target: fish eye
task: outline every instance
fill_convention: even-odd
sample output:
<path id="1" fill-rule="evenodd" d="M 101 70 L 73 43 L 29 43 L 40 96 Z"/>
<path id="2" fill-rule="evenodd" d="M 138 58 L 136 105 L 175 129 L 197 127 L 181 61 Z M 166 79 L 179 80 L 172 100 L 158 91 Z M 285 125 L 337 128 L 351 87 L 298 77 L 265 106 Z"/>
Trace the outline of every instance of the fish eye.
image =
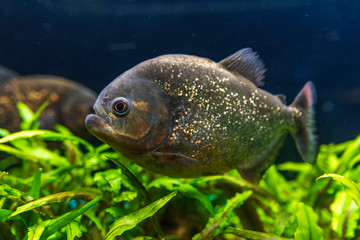
<path id="1" fill-rule="evenodd" d="M 121 116 L 127 114 L 129 112 L 130 108 L 130 101 L 128 99 L 121 97 L 116 99 L 115 99 L 112 104 L 112 108 L 114 113 Z"/>

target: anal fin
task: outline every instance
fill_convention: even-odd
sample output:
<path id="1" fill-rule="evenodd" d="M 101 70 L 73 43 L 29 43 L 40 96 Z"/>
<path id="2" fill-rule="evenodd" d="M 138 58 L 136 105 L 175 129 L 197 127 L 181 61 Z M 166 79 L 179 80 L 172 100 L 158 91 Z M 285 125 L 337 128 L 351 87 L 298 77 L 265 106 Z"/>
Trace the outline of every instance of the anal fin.
<path id="1" fill-rule="evenodd" d="M 263 172 L 267 167 L 273 163 L 275 159 L 287 136 L 286 132 L 278 135 L 269 145 L 265 151 L 252 161 L 254 164 L 239 168 L 238 169 L 238 170 L 243 178 L 250 182 L 256 183 L 259 182 L 261 176 L 261 172 Z"/>

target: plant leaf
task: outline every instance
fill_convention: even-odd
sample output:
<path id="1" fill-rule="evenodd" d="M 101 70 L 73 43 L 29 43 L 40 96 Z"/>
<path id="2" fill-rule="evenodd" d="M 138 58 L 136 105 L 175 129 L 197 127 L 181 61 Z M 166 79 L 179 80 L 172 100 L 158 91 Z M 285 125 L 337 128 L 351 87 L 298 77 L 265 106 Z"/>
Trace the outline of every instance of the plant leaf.
<path id="1" fill-rule="evenodd" d="M 71 191 L 69 192 L 64 192 L 50 195 L 30 202 L 21 206 L 17 208 L 15 212 L 9 216 L 9 218 L 19 214 L 33 209 L 38 207 L 52 203 L 56 203 L 60 202 L 67 201 L 74 199 L 80 199 L 87 200 L 96 198 L 96 196 L 90 193 L 86 192 Z"/>
<path id="2" fill-rule="evenodd" d="M 322 232 L 323 232 L 321 228 L 317 225 L 318 219 L 318 217 L 316 213 L 308 206 L 301 202 L 297 204 L 296 220 L 297 218 L 298 227 L 294 235 L 294 239 L 297 240 L 319 240 L 323 239 Z"/>
<path id="3" fill-rule="evenodd" d="M 320 145 L 319 151 L 316 162 L 316 166 L 323 172 L 335 172 L 338 167 L 339 163 L 339 159 L 336 153 L 332 150 L 335 149 L 331 146 L 323 145 L 321 147 Z"/>
<path id="4" fill-rule="evenodd" d="M 158 238 L 151 237 L 147 236 L 138 236 L 140 237 L 136 237 L 131 240 L 158 240 Z M 163 240 L 170 240 L 173 238 L 169 237 L 169 238 L 167 237 L 162 239 Z M 172 240 L 176 240 L 179 238 L 174 237 L 174 239 Z"/>
<path id="5" fill-rule="evenodd" d="M 31 196 L 36 199 L 38 199 L 40 196 L 40 189 L 41 177 L 42 169 L 40 168 L 34 176 L 33 179 L 33 181 L 30 187 L 29 194 Z"/>
<path id="6" fill-rule="evenodd" d="M 44 163 L 59 167 L 68 166 L 70 165 L 67 159 L 64 157 L 55 152 L 41 146 L 33 146 L 35 147 L 30 147 L 22 149 L 27 155 L 32 156 L 37 159 L 39 163 L 44 164 Z"/>
<path id="7" fill-rule="evenodd" d="M 112 226 L 111 227 L 105 238 L 107 240 L 112 240 L 119 236 L 124 232 L 133 228 L 138 224 L 147 218 L 151 217 L 152 216 L 169 201 L 176 195 L 176 192 L 173 192 L 168 195 L 154 202 L 143 208 L 121 218 L 116 220 Z"/>
<path id="8" fill-rule="evenodd" d="M 358 185 L 356 183 L 349 179 L 341 175 L 335 174 L 325 174 L 317 178 L 317 180 L 327 178 L 331 178 L 335 180 L 340 182 L 344 187 L 346 192 L 351 196 L 359 208 L 360 206 L 360 189 Z"/>
<path id="9" fill-rule="evenodd" d="M 29 160 L 33 162 L 38 162 L 38 159 L 35 157 L 30 155 L 23 151 L 19 150 L 15 148 L 4 144 L 0 144 L 0 151 L 2 151 L 19 158 Z"/>
<path id="10" fill-rule="evenodd" d="M 117 217 L 123 216 L 127 213 L 129 212 L 125 209 L 121 207 L 112 206 L 112 207 L 107 208 L 105 211 L 111 214 L 114 218 L 119 218 Z"/>
<path id="11" fill-rule="evenodd" d="M 146 199 L 147 204 L 148 203 L 151 202 L 150 196 L 149 195 L 146 189 L 142 183 L 124 166 L 121 162 L 115 159 L 109 157 L 109 158 L 117 167 L 121 169 L 122 173 L 128 178 L 133 187 L 135 187 L 138 191 L 139 192 L 143 193 Z"/>
<path id="12" fill-rule="evenodd" d="M 22 130 L 26 130 L 30 129 L 30 126 L 32 122 L 32 118 L 33 119 L 35 114 L 34 113 L 27 105 L 21 102 L 18 102 L 17 105 L 17 109 L 18 107 L 19 114 L 22 120 L 20 126 L 20 127 Z"/>
<path id="13" fill-rule="evenodd" d="M 28 240 L 39 240 L 45 229 L 47 221 L 43 222 L 41 222 L 41 223 L 28 228 L 28 232 L 27 234 Z"/>
<path id="14" fill-rule="evenodd" d="M 75 221 L 73 221 L 66 225 L 66 228 L 67 240 L 72 240 L 76 237 L 80 238 L 82 235 L 82 231 L 81 231 L 79 223 Z"/>
<path id="15" fill-rule="evenodd" d="M 179 179 L 170 178 L 166 177 L 162 177 L 155 180 L 148 186 L 149 188 L 154 187 L 159 188 L 163 187 L 170 191 L 176 191 L 187 197 L 195 199 L 199 201 L 208 211 L 212 216 L 214 214 L 213 207 L 207 196 L 202 193 L 196 189 L 196 188 L 191 185 L 186 183 L 182 183 Z"/>
<path id="16" fill-rule="evenodd" d="M 248 230 L 235 228 L 231 227 L 229 227 L 223 232 L 233 234 L 237 236 L 241 237 L 247 240 L 291 240 L 288 238 L 283 238 L 276 235 L 275 234 L 267 233 L 260 232 Z"/>
<path id="17" fill-rule="evenodd" d="M 342 155 L 340 159 L 340 169 L 336 172 L 340 174 L 341 174 L 345 173 L 346 169 L 347 171 L 352 160 L 356 154 L 359 154 L 360 150 L 360 134 L 359 136 L 349 143 L 349 144 Z"/>
<path id="18" fill-rule="evenodd" d="M 277 199 L 281 202 L 285 202 L 293 198 L 294 192 L 290 185 L 286 180 L 277 170 L 275 165 L 271 165 L 265 173 L 259 184 L 261 188 L 269 192 L 273 197 Z"/>
<path id="19" fill-rule="evenodd" d="M 27 201 L 31 201 L 35 199 L 33 198 L 26 193 L 23 192 L 17 189 L 11 187 L 6 184 L 0 184 L 0 196 L 2 196 L 6 198 L 16 202 L 20 204 L 25 204 L 26 202 Z"/>
<path id="20" fill-rule="evenodd" d="M 104 171 L 95 173 L 94 177 L 94 181 L 101 190 L 106 191 L 111 191 L 117 193 L 119 193 L 120 189 L 121 189 L 122 175 L 121 169 L 111 169 Z"/>
<path id="21" fill-rule="evenodd" d="M 73 133 L 66 127 L 60 124 L 56 124 L 54 127 L 54 129 L 60 133 L 68 135 L 73 135 Z"/>
<path id="22" fill-rule="evenodd" d="M 91 144 L 84 140 L 78 137 L 72 135 L 68 135 L 48 130 L 28 130 L 26 131 L 22 131 L 10 134 L 0 139 L 0 143 L 5 143 L 20 139 L 25 139 L 34 137 L 38 137 L 44 140 L 49 141 L 58 141 L 69 140 L 76 141 L 82 144 L 89 152 L 93 152 L 94 148 Z"/>
<path id="23" fill-rule="evenodd" d="M 278 165 L 277 164 L 277 169 L 281 171 L 285 171 L 302 172 L 309 172 L 313 167 L 314 166 L 306 162 L 284 162 L 286 163 L 282 163 Z"/>
<path id="24" fill-rule="evenodd" d="M 121 195 L 112 199 L 116 202 L 120 202 L 124 201 L 129 202 L 133 201 L 138 195 L 138 193 L 137 192 L 129 191 L 124 191 L 119 194 Z"/>
<path id="25" fill-rule="evenodd" d="M 102 196 L 99 196 L 89 202 L 79 209 L 76 210 L 63 215 L 57 218 L 58 219 L 51 220 L 44 232 L 42 236 L 42 239 L 46 239 L 53 234 L 58 231 L 65 226 L 81 215 L 83 214 L 95 204 L 101 200 Z"/>
<path id="26" fill-rule="evenodd" d="M 13 211 L 6 209 L 0 209 L 0 222 L 4 222 L 8 220 L 9 216 L 13 213 Z M 11 219 L 12 220 L 21 220 L 21 216 L 16 216 Z"/>
<path id="27" fill-rule="evenodd" d="M 227 216 L 229 212 L 233 211 L 236 208 L 240 206 L 251 196 L 253 192 L 251 191 L 246 191 L 242 193 L 236 193 L 236 195 L 232 198 L 228 200 L 224 208 L 218 213 L 213 217 L 208 220 L 208 222 L 203 230 L 199 233 L 193 237 L 193 240 L 198 240 L 211 239 L 219 234 L 220 232 L 218 231 L 220 227 L 220 224 L 224 224 L 223 222 Z M 225 228 L 228 226 L 224 226 Z"/>
<path id="28" fill-rule="evenodd" d="M 38 129 L 40 125 L 39 121 L 41 114 L 46 107 L 48 106 L 48 102 L 46 100 L 37 110 L 35 113 L 25 104 L 21 102 L 18 102 L 17 105 L 19 112 L 19 114 L 22 119 L 22 121 L 20 125 L 20 128 L 23 130 Z"/>
<path id="29" fill-rule="evenodd" d="M 358 208 L 351 211 L 350 215 L 348 219 L 346 228 L 345 237 L 349 239 L 354 239 L 355 237 L 356 232 L 358 228 L 358 224 L 360 217 L 360 209 Z"/>
<path id="30" fill-rule="evenodd" d="M 342 191 L 340 192 L 339 192 L 335 195 L 335 199 L 331 205 L 330 208 L 332 213 L 331 226 L 332 230 L 337 233 L 339 237 L 343 236 L 343 226 L 345 219 L 348 215 L 346 213 L 352 201 L 351 197 L 344 192 Z"/>
<path id="31" fill-rule="evenodd" d="M 4 137 L 10 134 L 12 134 L 6 129 L 0 128 L 0 137 Z"/>
<path id="32" fill-rule="evenodd" d="M 102 224 L 101 226 L 101 221 L 99 217 L 98 219 L 93 210 L 94 209 L 90 209 L 83 214 L 88 217 L 90 220 L 94 222 L 99 230 L 102 230 L 103 228 Z"/>
<path id="33" fill-rule="evenodd" d="M 29 194 L 31 196 L 36 199 L 38 199 L 40 196 L 40 191 L 41 177 L 42 169 L 38 169 L 37 173 L 34 175 L 32 183 L 30 187 Z M 28 223 L 28 226 L 32 226 L 38 223 L 39 218 L 39 214 L 38 214 L 34 212 L 29 212 L 25 214 L 24 218 L 27 219 Z"/>
<path id="34" fill-rule="evenodd" d="M 111 160 L 117 167 L 121 169 L 122 172 L 127 178 L 131 184 L 138 192 L 143 194 L 145 197 L 146 202 L 147 204 L 151 202 L 151 200 L 150 196 L 148 192 L 144 186 L 139 180 L 136 176 L 134 176 L 130 170 L 118 160 L 107 156 L 107 158 Z M 155 215 L 154 217 L 153 215 L 152 220 L 155 231 L 159 234 L 157 235 L 163 236 L 163 234 L 159 225 L 159 223 Z M 123 182 L 124 186 L 126 182 Z M 121 199 L 116 199 L 119 200 Z"/>

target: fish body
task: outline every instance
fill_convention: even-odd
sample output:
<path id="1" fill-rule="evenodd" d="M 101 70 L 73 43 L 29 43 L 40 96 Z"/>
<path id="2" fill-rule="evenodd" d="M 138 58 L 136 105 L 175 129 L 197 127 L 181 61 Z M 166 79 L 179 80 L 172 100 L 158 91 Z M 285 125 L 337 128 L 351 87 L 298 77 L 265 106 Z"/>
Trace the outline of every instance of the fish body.
<path id="1" fill-rule="evenodd" d="M 26 76 L 22 76 L 0 81 L 0 128 L 5 128 L 12 132 L 20 130 L 19 126 L 21 121 L 16 104 L 18 102 L 23 102 L 35 112 L 46 100 L 49 104 L 43 111 L 40 117 L 40 128 L 47 129 L 53 129 L 55 124 L 62 124 L 79 136 L 88 136 L 88 132 L 84 126 L 85 117 L 92 112 L 92 107 L 97 97 L 97 93 L 76 82 L 58 76 L 44 75 L 30 75 Z"/>
<path id="2" fill-rule="evenodd" d="M 94 106 L 95 113 L 86 117 L 86 126 L 91 133 L 139 165 L 153 172 L 173 177 L 193 177 L 224 172 L 233 168 L 250 169 L 259 164 L 273 159 L 281 146 L 286 135 L 290 132 L 293 136 L 303 159 L 309 162 L 314 161 L 316 149 L 313 121 L 313 107 L 315 100 L 315 90 L 312 83 L 308 82 L 290 107 L 285 105 L 282 97 L 276 96 L 259 88 L 263 83 L 265 68 L 258 55 L 248 48 L 239 51 L 218 63 L 202 57 L 175 54 L 160 56 L 141 63 L 119 76 L 101 92 Z"/>

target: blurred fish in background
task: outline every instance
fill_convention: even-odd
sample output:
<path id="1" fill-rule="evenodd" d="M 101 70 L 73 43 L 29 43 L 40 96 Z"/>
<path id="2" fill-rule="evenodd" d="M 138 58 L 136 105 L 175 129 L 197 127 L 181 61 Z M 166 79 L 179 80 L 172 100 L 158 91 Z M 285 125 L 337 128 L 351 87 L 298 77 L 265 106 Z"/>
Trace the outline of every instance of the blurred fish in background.
<path id="1" fill-rule="evenodd" d="M 19 76 L 16 72 L 12 70 L 0 65 L 0 82 L 9 79 Z"/>
<path id="2" fill-rule="evenodd" d="M 17 102 L 24 102 L 31 110 L 36 111 L 45 101 L 49 103 L 40 116 L 40 128 L 45 129 L 52 129 L 57 124 L 61 124 L 68 128 L 77 135 L 83 137 L 89 137 L 90 135 L 87 131 L 84 125 L 84 121 L 86 116 L 93 111 L 92 107 L 97 97 L 97 93 L 81 84 L 62 77 L 50 75 L 38 75 L 18 76 L 13 72 L 5 68 L 1 68 L 0 93 L 0 128 L 4 128 L 12 132 L 20 130 L 20 125 L 21 119 L 18 112 L 17 106 Z"/>

